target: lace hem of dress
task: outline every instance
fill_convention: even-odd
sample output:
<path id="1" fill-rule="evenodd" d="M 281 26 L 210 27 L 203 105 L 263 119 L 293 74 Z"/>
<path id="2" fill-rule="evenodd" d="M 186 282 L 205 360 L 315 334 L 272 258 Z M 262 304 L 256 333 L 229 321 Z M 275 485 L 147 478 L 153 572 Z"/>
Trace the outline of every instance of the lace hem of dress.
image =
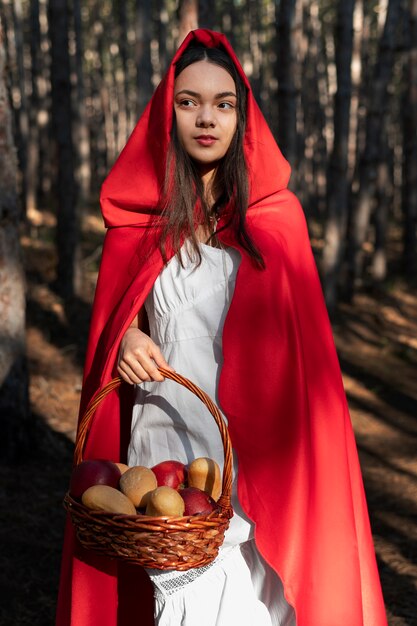
<path id="1" fill-rule="evenodd" d="M 193 582 L 199 578 L 209 570 L 220 563 L 240 546 L 236 545 L 230 547 L 224 548 L 214 561 L 208 564 L 199 568 L 194 568 L 184 572 L 174 570 L 164 571 L 153 569 L 145 569 L 153 584 L 155 596 L 163 598 L 174 594 Z"/>

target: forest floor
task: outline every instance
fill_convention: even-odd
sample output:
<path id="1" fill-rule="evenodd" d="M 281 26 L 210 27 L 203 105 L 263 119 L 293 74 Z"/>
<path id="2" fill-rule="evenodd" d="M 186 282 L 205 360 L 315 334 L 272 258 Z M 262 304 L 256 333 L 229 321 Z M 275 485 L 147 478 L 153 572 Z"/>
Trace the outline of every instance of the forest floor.
<path id="1" fill-rule="evenodd" d="M 32 417 L 30 430 L 31 444 L 27 454 L 12 466 L 0 463 L 2 519 L 0 530 L 0 625 L 5 626 L 48 626 L 53 624 L 59 575 L 60 560 L 65 514 L 61 501 L 67 488 L 71 465 L 85 346 L 87 338 L 90 311 L 102 235 L 101 220 L 90 215 L 85 225 L 86 235 L 83 251 L 84 296 L 65 304 L 52 289 L 56 262 L 51 235 L 54 220 L 43 213 L 42 219 L 32 219 L 32 229 L 22 238 L 28 279 L 28 347 Z M 417 294 L 398 281 L 392 281 L 390 287 L 373 294 L 362 292 L 356 298 L 354 304 L 341 306 L 333 327 L 359 450 L 381 578 L 390 626 L 417 626 Z"/>

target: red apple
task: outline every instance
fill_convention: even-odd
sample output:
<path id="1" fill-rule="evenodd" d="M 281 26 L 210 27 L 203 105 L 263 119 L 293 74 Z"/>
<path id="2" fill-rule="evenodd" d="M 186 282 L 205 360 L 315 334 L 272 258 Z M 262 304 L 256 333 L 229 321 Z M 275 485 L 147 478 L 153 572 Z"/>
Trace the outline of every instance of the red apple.
<path id="1" fill-rule="evenodd" d="M 151 468 L 155 475 L 156 475 L 158 486 L 167 486 L 177 490 L 185 486 L 187 478 L 187 470 L 185 465 L 179 461 L 171 460 L 167 460 L 158 464 Z"/>
<path id="2" fill-rule="evenodd" d="M 189 488 L 180 489 L 179 492 L 185 503 L 184 516 L 202 514 L 208 514 L 217 509 L 217 505 L 214 499 L 210 495 L 195 487 L 187 487 Z"/>
<path id="3" fill-rule="evenodd" d="M 95 460 L 85 460 L 75 467 L 72 473 L 69 490 L 71 495 L 76 498 L 81 498 L 82 494 L 90 487 L 94 485 L 106 485 L 111 487 L 118 488 L 120 478 L 121 474 L 120 470 L 115 463 L 105 460 L 93 459 Z"/>

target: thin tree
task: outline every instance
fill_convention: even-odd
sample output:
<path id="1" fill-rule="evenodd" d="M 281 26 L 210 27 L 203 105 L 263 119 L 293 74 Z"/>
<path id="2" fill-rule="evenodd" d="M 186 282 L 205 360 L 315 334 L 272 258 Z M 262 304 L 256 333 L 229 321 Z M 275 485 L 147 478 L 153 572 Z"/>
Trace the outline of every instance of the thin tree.
<path id="1" fill-rule="evenodd" d="M 325 229 L 325 241 L 322 264 L 324 291 L 329 310 L 333 312 L 337 299 L 337 283 L 343 256 L 347 225 L 348 213 L 348 153 L 350 122 L 350 115 L 352 84 L 351 70 L 353 43 L 353 19 L 355 4 L 355 0 L 339 0 L 337 17 L 335 49 L 337 78 L 337 89 L 334 100 L 334 141 L 329 163 L 327 179 L 327 200 L 328 212 Z"/>
<path id="2" fill-rule="evenodd" d="M 404 232 L 404 247 L 403 262 L 405 273 L 410 276 L 415 276 L 417 269 L 417 235 L 416 231 L 417 225 L 417 0 L 409 0 L 409 46 L 407 68 L 407 87 L 404 110 L 404 139 L 403 196 Z"/>
<path id="3" fill-rule="evenodd" d="M 38 157 L 37 172 L 36 176 L 38 188 L 39 204 L 45 206 L 50 206 L 51 202 L 51 193 L 55 171 L 55 161 L 51 154 L 51 103 L 50 80 L 50 42 L 48 34 L 48 9 L 47 0 L 40 0 L 39 7 L 40 45 L 39 74 L 37 76 L 37 92 L 39 95 L 38 103 L 36 112 L 37 116 L 37 124 L 38 136 L 37 141 Z M 37 28 L 34 24 L 32 28 Z"/>
<path id="4" fill-rule="evenodd" d="M 198 0 L 179 0 L 178 10 L 179 24 L 179 28 L 178 45 L 180 45 L 190 31 L 198 28 L 199 19 L 198 6 Z"/>
<path id="5" fill-rule="evenodd" d="M 21 194 L 24 201 L 26 197 L 27 175 L 27 150 L 29 125 L 28 114 L 28 105 L 26 91 L 24 49 L 23 33 L 24 29 L 24 22 L 23 9 L 21 0 L 14 0 L 12 7 L 16 52 L 17 67 L 19 83 L 19 94 L 20 98 L 19 111 L 20 140 L 18 148 L 20 170 L 21 172 Z"/>
<path id="6" fill-rule="evenodd" d="M 198 4 L 198 8 L 199 24 L 201 28 L 206 28 L 214 30 L 216 25 L 216 19 L 215 2 L 212 0 L 199 0 Z"/>
<path id="7" fill-rule="evenodd" d="M 2 417 L 2 434 L 0 452 L 2 459 L 13 460 L 22 449 L 27 437 L 27 419 L 29 415 L 28 382 L 25 337 L 25 281 L 19 237 L 19 225 L 21 216 L 18 205 L 16 187 L 16 177 L 17 161 L 12 132 L 12 122 L 8 96 L 5 84 L 5 52 L 3 44 L 2 24 L 0 20 L 0 128 L 2 129 L 0 137 L 0 312 L 0 413 Z"/>
<path id="8" fill-rule="evenodd" d="M 241 30 L 243 21 L 242 17 L 246 7 L 241 3 L 229 2 L 223 3 L 222 1 L 220 10 L 222 15 L 221 22 L 221 28 L 228 38 L 235 50 L 239 53 L 238 46 L 239 34 Z"/>
<path id="9" fill-rule="evenodd" d="M 30 4 L 30 49 L 31 71 L 31 87 L 30 104 L 28 112 L 29 116 L 29 125 L 27 157 L 26 209 L 29 215 L 33 210 L 37 209 L 39 158 L 39 129 L 36 120 L 39 110 L 39 103 L 40 97 L 38 85 L 40 70 L 41 36 L 39 14 L 39 0 L 33 0 Z"/>
<path id="10" fill-rule="evenodd" d="M 393 200 L 392 165 L 391 151 L 388 142 L 388 137 L 386 123 L 382 131 L 382 135 L 380 143 L 381 149 L 377 171 L 375 204 L 376 204 L 373 221 L 374 229 L 374 245 L 372 255 L 372 260 L 370 268 L 373 281 L 375 285 L 382 282 L 386 278 L 387 272 L 387 253 L 386 246 L 389 223 L 390 206 Z"/>
<path id="11" fill-rule="evenodd" d="M 92 8 L 89 29 L 91 33 L 90 42 L 90 49 L 92 57 L 90 68 L 91 97 L 94 111 L 90 131 L 94 152 L 92 159 L 96 166 L 92 172 L 94 187 L 98 191 L 105 176 L 117 157 L 116 138 L 113 115 L 110 102 L 114 81 L 113 73 L 105 67 L 105 61 L 108 48 L 105 38 L 105 16 L 103 10 L 107 6 L 100 3 L 95 3 Z"/>
<path id="12" fill-rule="evenodd" d="M 167 9 L 165 0 L 155 0 L 155 12 L 157 27 L 158 50 L 159 70 L 159 77 L 164 74 L 167 67 L 168 60 L 167 49 L 167 41 L 168 31 L 169 15 Z M 138 7 L 142 5 L 142 0 L 137 0 L 137 5 Z"/>
<path id="13" fill-rule="evenodd" d="M 151 3 L 145 0 L 136 0 L 136 52 L 135 50 L 137 73 L 137 116 L 139 117 L 142 113 L 153 92 L 152 77 L 153 72 L 151 58 L 151 29 L 150 27 L 152 22 Z M 166 50 L 164 41 L 164 54 L 160 56 L 160 61 L 164 63 L 166 60 L 165 56 Z M 161 6 L 160 11 L 163 11 Z"/>
<path id="14" fill-rule="evenodd" d="M 392 74 L 396 44 L 396 33 L 401 11 L 401 0 L 389 0 L 383 32 L 380 42 L 372 80 L 369 86 L 369 102 L 366 120 L 366 136 L 365 147 L 359 165 L 360 184 L 358 198 L 353 212 L 350 233 L 348 253 L 348 275 L 347 296 L 352 297 L 358 280 L 362 277 L 363 265 L 363 245 L 367 238 L 371 215 L 374 208 L 376 194 L 378 165 L 384 152 L 384 148 L 382 142 L 385 135 L 383 131 L 385 116 L 389 100 L 388 87 Z"/>
<path id="15" fill-rule="evenodd" d="M 260 40 L 261 36 L 261 26 L 260 3 L 255 0 L 249 0 L 248 7 L 249 31 L 250 52 L 251 52 L 252 65 L 251 84 L 254 95 L 258 103 L 262 106 L 261 96 L 262 74 L 262 68 L 263 58 Z"/>
<path id="16" fill-rule="evenodd" d="M 296 162 L 297 154 L 297 133 L 296 126 L 297 104 L 297 89 L 294 81 L 296 52 L 295 45 L 296 40 L 294 36 L 296 12 L 296 0 L 281 0 L 277 15 L 276 26 L 278 50 L 277 55 L 278 99 L 279 118 L 278 123 L 278 140 L 284 155 L 293 166 Z"/>
<path id="17" fill-rule="evenodd" d="M 84 45 L 82 23 L 80 0 L 73 0 L 73 9 L 74 31 L 76 47 L 75 60 L 76 75 L 77 79 L 76 84 L 76 134 L 77 140 L 76 144 L 77 156 L 77 179 L 79 194 L 78 200 L 79 206 L 83 206 L 88 200 L 90 192 L 91 174 L 90 145 L 89 131 L 85 101 L 85 87 L 83 63 L 84 51 Z"/>
<path id="18" fill-rule="evenodd" d="M 331 28 L 326 28 L 323 20 L 320 19 L 320 4 L 318 0 L 303 0 L 298 6 L 302 8 L 302 15 L 297 19 L 302 20 L 302 30 L 300 30 L 297 54 L 297 64 L 301 94 L 301 106 L 297 106 L 298 153 L 304 147 L 304 153 L 299 155 L 299 163 L 296 174 L 296 179 L 301 188 L 300 198 L 305 205 L 309 207 L 309 214 L 320 215 L 325 207 L 326 185 L 326 171 L 333 130 L 332 110 L 330 93 L 334 93 L 333 84 L 335 74 L 334 43 L 334 33 Z"/>
<path id="19" fill-rule="evenodd" d="M 65 297 L 71 297 L 80 291 L 79 244 L 79 228 L 76 210 L 76 195 L 74 171 L 74 152 L 72 134 L 73 121 L 72 117 L 70 65 L 68 42 L 68 8 L 66 0 L 49 0 L 49 33 L 51 44 L 51 77 L 52 99 L 52 121 L 56 147 L 58 172 L 57 181 L 57 197 L 58 201 L 56 238 L 58 255 L 57 276 L 57 290 Z"/>
<path id="20" fill-rule="evenodd" d="M 128 126 L 127 122 L 128 118 L 128 21 L 128 3 L 123 0 L 119 0 L 116 4 L 115 8 L 116 14 L 116 20 L 118 24 L 117 33 L 117 37 L 119 52 L 119 57 L 120 67 L 114 73 L 116 77 L 115 85 L 117 96 L 117 149 L 119 153 L 125 144 L 128 137 Z M 151 1 L 147 3 L 151 6 Z"/>

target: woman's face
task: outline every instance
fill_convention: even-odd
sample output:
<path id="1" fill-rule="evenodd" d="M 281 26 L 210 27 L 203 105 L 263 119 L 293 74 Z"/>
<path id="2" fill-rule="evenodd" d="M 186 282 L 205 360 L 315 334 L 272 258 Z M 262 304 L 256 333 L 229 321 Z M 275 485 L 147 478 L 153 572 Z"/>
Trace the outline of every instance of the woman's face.
<path id="1" fill-rule="evenodd" d="M 225 155 L 230 145 L 237 127 L 237 102 L 235 82 L 228 72 L 219 66 L 207 61 L 199 61 L 188 66 L 179 74 L 175 81 L 174 88 L 174 110 L 176 119 L 177 133 L 179 140 L 186 151 L 195 161 L 199 166 L 202 176 L 214 170 L 217 164 Z"/>

